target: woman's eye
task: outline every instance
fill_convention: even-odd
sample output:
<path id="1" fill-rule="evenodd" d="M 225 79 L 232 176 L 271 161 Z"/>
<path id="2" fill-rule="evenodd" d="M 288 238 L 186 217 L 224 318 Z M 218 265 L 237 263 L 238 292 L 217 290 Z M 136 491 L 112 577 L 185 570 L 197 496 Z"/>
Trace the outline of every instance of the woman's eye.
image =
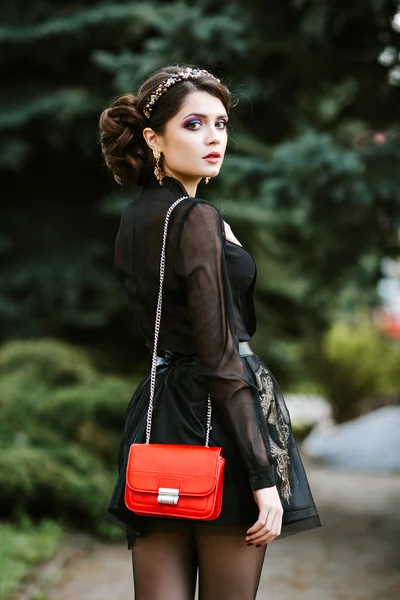
<path id="1" fill-rule="evenodd" d="M 185 127 L 189 129 L 194 130 L 198 129 L 201 125 L 201 122 L 199 121 L 192 121 L 188 123 L 187 123 Z"/>
<path id="2" fill-rule="evenodd" d="M 185 123 L 185 128 L 187 128 L 191 130 L 198 130 L 203 124 L 201 121 L 197 120 L 193 121 L 191 121 L 186 124 Z M 222 119 L 218 121 L 217 120 L 216 125 L 215 125 L 217 129 L 225 129 L 227 125 L 227 121 L 223 119 Z"/>

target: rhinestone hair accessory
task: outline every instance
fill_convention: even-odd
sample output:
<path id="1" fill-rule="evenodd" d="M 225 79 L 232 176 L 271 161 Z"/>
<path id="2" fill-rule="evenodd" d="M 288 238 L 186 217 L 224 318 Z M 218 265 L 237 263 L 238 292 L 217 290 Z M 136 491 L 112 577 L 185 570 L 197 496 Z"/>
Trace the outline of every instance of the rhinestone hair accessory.
<path id="1" fill-rule="evenodd" d="M 149 119 L 155 104 L 169 89 L 173 85 L 181 81 L 191 79 L 195 79 L 202 76 L 207 76 L 219 82 L 221 81 L 206 70 L 198 69 L 194 69 L 187 67 L 182 71 L 173 75 L 168 79 L 160 84 L 147 100 L 143 112 L 147 119 Z"/>

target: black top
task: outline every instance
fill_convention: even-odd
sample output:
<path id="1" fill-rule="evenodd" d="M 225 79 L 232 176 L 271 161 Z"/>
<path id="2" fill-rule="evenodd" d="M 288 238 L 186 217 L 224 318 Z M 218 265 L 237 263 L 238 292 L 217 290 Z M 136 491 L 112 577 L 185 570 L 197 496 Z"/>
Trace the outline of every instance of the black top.
<path id="1" fill-rule="evenodd" d="M 254 386 L 249 380 L 243 359 L 238 352 L 238 341 L 248 341 L 256 330 L 253 296 L 256 275 L 256 266 L 251 254 L 239 245 L 226 240 L 223 220 L 217 208 L 208 202 L 197 198 L 187 198 L 174 209 L 171 215 L 168 232 L 161 326 L 159 340 L 158 354 L 162 356 L 165 351 L 196 357 L 196 374 L 206 382 L 211 395 L 213 407 L 229 425 L 245 463 L 251 488 L 258 489 L 275 485 L 273 463 L 266 424 L 260 417 L 260 409 L 255 405 Z M 153 346 L 155 314 L 159 284 L 159 271 L 162 237 L 166 212 L 176 199 L 189 195 L 179 181 L 165 176 L 162 188 L 155 178 L 139 189 L 134 199 L 123 212 L 115 248 L 115 266 L 135 312 L 135 318 L 150 350 Z"/>

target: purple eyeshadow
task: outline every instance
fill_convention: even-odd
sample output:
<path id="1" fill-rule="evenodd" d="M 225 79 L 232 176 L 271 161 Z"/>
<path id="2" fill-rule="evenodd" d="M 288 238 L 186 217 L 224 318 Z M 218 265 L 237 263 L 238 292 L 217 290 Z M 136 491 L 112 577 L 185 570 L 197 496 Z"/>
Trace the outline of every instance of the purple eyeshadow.
<path id="1" fill-rule="evenodd" d="M 183 126 L 185 127 L 189 124 L 193 122 L 198 122 L 202 123 L 202 119 L 201 119 L 198 117 L 190 117 L 184 121 Z"/>

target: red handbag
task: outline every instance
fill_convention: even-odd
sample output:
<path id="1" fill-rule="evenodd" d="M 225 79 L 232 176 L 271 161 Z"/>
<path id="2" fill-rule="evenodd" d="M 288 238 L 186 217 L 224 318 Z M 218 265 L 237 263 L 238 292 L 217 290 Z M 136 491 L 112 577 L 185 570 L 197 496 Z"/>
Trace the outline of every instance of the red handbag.
<path id="1" fill-rule="evenodd" d="M 165 221 L 160 264 L 160 281 L 155 323 L 155 329 L 150 384 L 149 405 L 147 414 L 146 433 L 146 442 L 142 444 L 132 444 L 130 448 L 126 472 L 125 501 L 126 507 L 141 516 L 168 517 L 199 520 L 213 520 L 219 516 L 222 504 L 223 480 L 225 461 L 220 447 L 209 447 L 209 436 L 211 428 L 211 416 L 212 412 L 210 395 L 208 395 L 207 424 L 205 446 L 162 444 L 150 444 L 151 427 L 156 377 L 157 349 L 161 318 L 162 304 L 162 294 L 165 266 L 165 254 L 169 217 L 174 207 L 187 197 L 183 197 L 173 203 L 167 212 Z"/>

